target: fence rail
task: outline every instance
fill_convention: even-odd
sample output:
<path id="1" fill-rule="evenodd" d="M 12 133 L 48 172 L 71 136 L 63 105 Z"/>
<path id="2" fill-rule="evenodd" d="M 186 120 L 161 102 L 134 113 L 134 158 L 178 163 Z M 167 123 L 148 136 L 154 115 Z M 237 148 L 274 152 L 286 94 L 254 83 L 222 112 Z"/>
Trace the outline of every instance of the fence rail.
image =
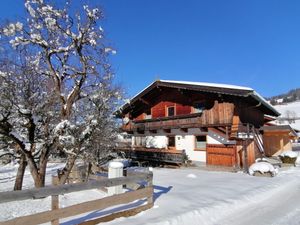
<path id="1" fill-rule="evenodd" d="M 136 173 L 127 177 L 98 180 L 92 180 L 85 183 L 79 183 L 45 187 L 43 188 L 36 188 L 20 191 L 0 192 L 0 203 L 4 203 L 29 199 L 43 198 L 44 197 L 52 196 L 52 210 L 20 217 L 6 221 L 0 222 L 0 225 L 35 224 L 39 224 L 49 222 L 53 225 L 59 224 L 59 219 L 77 215 L 95 210 L 100 210 L 120 204 L 125 204 L 140 199 L 147 199 L 147 204 L 136 208 L 128 210 L 123 213 L 118 212 L 111 215 L 93 220 L 89 220 L 87 224 L 95 224 L 104 221 L 108 221 L 108 217 L 112 219 L 126 215 L 133 215 L 139 212 L 152 207 L 153 205 L 153 188 L 152 183 L 153 175 L 150 171 L 146 173 Z M 147 186 L 141 189 L 136 190 L 95 200 L 82 203 L 62 208 L 59 208 L 58 197 L 56 196 L 68 193 L 104 187 L 110 187 L 119 185 L 130 184 L 146 180 Z"/>

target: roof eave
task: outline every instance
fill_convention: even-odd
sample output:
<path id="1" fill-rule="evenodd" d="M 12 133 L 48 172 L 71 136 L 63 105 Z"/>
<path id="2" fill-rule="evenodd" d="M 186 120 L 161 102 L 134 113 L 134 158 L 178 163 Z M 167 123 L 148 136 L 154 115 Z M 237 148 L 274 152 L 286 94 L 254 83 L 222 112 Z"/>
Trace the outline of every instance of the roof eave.
<path id="1" fill-rule="evenodd" d="M 257 92 L 253 91 L 254 92 L 250 93 L 251 98 L 252 97 L 260 103 L 270 110 L 273 114 L 266 114 L 268 115 L 275 116 L 277 117 L 281 115 L 274 107 L 267 102 L 266 101 L 264 98 L 260 96 Z"/>
<path id="2" fill-rule="evenodd" d="M 206 92 L 223 94 L 243 97 L 247 97 L 249 96 L 253 98 L 268 109 L 269 109 L 271 113 L 265 113 L 268 115 L 275 116 L 279 116 L 280 114 L 277 110 L 268 103 L 265 99 L 252 89 L 244 89 L 245 93 L 225 93 L 221 91 L 213 90 L 201 90 L 205 92 Z M 150 91 L 154 88 L 159 86 L 163 86 L 168 87 L 168 86 L 172 87 L 176 86 L 177 88 L 184 88 L 182 87 L 178 87 L 181 84 L 164 81 L 156 80 L 149 85 L 132 98 L 128 103 L 126 103 L 122 106 L 120 108 L 116 113 L 117 114 L 122 115 L 124 111 L 128 110 L 129 107 L 137 101 L 137 100 Z M 201 91 L 200 85 L 198 90 L 198 88 L 197 87 L 197 91 Z M 189 86 L 189 87 L 194 85 L 186 85 Z M 191 89 L 187 87 L 186 87 L 186 89 Z"/>

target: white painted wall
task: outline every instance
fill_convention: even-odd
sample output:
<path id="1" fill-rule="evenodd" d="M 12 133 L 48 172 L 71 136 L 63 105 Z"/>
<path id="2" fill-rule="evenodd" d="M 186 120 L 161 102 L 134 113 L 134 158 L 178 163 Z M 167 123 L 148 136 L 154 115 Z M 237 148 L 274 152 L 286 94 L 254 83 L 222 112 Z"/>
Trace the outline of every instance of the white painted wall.
<path id="1" fill-rule="evenodd" d="M 195 135 L 186 135 L 185 138 L 185 143 L 184 148 L 190 160 L 204 162 L 206 162 L 206 151 L 195 151 Z"/>
<path id="2" fill-rule="evenodd" d="M 146 139 L 151 140 L 153 140 L 153 138 L 158 137 L 157 140 L 159 140 L 163 141 L 164 139 L 163 137 L 171 136 L 175 136 L 175 141 L 176 149 L 179 150 L 185 150 L 186 154 L 188 155 L 189 159 L 195 161 L 206 162 L 206 151 L 195 151 L 195 135 L 201 135 L 201 133 L 200 129 L 196 128 L 190 128 L 187 133 L 182 131 L 179 129 L 173 129 L 172 128 L 171 133 L 166 133 L 162 130 L 157 130 L 157 133 L 153 134 L 148 131 L 145 132 L 145 134 L 135 134 L 132 136 L 146 136 Z M 160 145 L 156 140 L 156 146 Z M 150 145 L 146 146 L 150 148 Z M 163 146 L 163 143 L 160 144 Z M 211 142 L 213 142 L 212 139 Z"/>

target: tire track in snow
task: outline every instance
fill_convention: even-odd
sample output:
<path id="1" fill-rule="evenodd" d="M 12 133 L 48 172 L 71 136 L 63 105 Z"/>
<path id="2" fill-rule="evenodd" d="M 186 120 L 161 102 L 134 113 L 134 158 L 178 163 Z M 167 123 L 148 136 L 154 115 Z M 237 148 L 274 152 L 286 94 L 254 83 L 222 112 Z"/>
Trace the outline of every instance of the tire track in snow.
<path id="1" fill-rule="evenodd" d="M 231 213 L 220 218 L 213 224 L 232 225 L 236 224 L 251 225 L 264 225 L 268 224 L 277 225 L 299 225 L 300 223 L 300 181 L 298 177 L 296 177 L 290 182 L 281 185 L 280 187 L 273 189 L 266 193 L 262 193 L 258 195 L 253 197 L 252 201 L 245 201 L 244 204 L 239 204 L 240 207 L 232 211 Z M 259 196 L 263 194 L 265 196 Z"/>

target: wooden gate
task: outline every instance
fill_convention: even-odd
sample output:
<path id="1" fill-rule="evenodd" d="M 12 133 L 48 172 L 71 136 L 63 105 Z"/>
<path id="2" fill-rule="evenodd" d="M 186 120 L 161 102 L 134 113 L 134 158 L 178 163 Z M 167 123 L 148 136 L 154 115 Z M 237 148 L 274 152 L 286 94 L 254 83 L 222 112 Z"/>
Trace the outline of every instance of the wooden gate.
<path id="1" fill-rule="evenodd" d="M 220 144 L 221 145 L 215 144 L 208 144 L 207 147 L 207 165 L 227 166 L 228 166 L 232 167 L 236 165 L 236 147 L 235 145 L 231 145 L 227 146 Z"/>

